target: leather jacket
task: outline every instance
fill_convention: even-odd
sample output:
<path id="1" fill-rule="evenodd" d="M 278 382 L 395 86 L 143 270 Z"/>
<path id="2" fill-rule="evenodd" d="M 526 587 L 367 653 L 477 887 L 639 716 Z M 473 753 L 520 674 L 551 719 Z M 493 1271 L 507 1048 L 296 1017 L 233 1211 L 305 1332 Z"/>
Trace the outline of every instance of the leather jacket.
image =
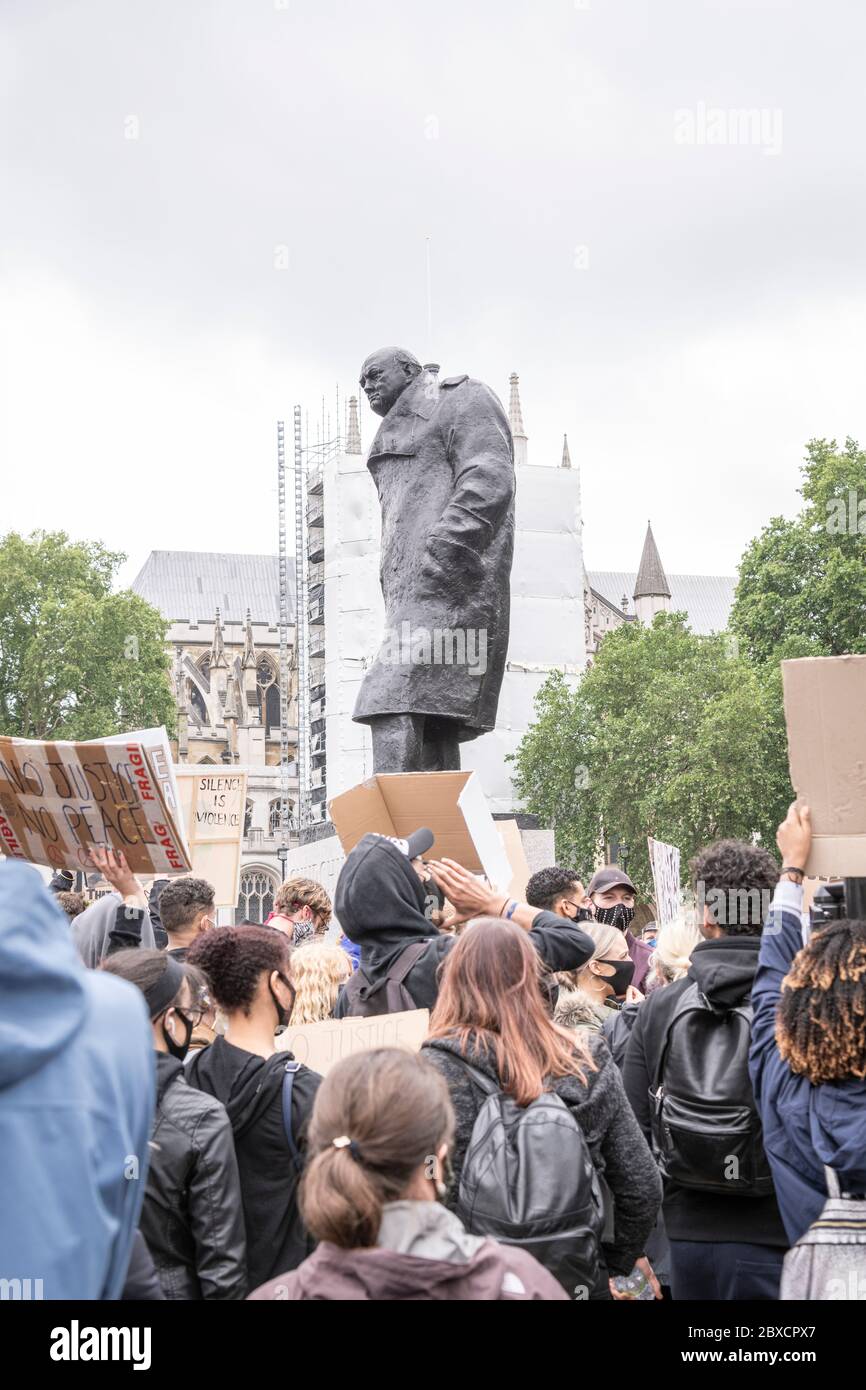
<path id="1" fill-rule="evenodd" d="M 151 1144 L 151 1155 L 140 1227 L 154 1261 L 165 1297 L 170 1300 L 241 1300 L 247 1293 L 246 1245 L 239 1177 L 232 1128 L 224 1107 L 218 1100 L 188 1084 L 180 1060 L 157 1052 L 157 1102 Z"/>

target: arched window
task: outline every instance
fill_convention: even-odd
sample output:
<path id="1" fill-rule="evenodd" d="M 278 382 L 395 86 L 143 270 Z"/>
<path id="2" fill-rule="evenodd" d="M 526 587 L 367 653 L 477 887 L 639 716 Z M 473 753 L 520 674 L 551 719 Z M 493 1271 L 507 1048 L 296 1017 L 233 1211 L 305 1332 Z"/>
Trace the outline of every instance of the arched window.
<path id="1" fill-rule="evenodd" d="M 280 727 L 280 695 L 278 686 L 274 684 L 267 689 L 265 696 L 265 713 L 266 737 L 274 733 L 279 733 Z"/>
<path id="2" fill-rule="evenodd" d="M 235 922 L 239 923 L 245 919 L 262 924 L 273 909 L 275 892 L 277 885 L 276 879 L 269 871 L 259 868 L 251 867 L 242 869 L 238 902 L 235 912 Z"/>
<path id="3" fill-rule="evenodd" d="M 277 667 L 269 655 L 263 653 L 259 658 L 257 669 L 257 688 L 260 719 L 266 730 L 266 738 L 273 732 L 279 732 L 280 724 L 280 693 Z"/>
<path id="4" fill-rule="evenodd" d="M 248 836 L 251 827 L 254 805 L 252 800 L 247 799 L 245 805 L 244 836 Z"/>
<path id="5" fill-rule="evenodd" d="M 189 700 L 190 711 L 195 720 L 201 725 L 208 724 L 208 717 L 207 710 L 203 696 L 197 686 L 191 682 L 189 687 L 190 691 Z"/>

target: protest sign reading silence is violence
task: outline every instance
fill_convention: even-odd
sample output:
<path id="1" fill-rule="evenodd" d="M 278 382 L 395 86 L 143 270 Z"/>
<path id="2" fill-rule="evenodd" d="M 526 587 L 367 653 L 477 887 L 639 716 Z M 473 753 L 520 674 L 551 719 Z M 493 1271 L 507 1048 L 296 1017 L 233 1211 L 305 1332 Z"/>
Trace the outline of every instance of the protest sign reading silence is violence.
<path id="1" fill-rule="evenodd" d="M 183 834 L 169 745 L 164 728 L 88 742 L 46 742 L 0 737 L 0 847 L 4 855 L 57 869 L 88 869 L 90 846 L 109 846 L 124 853 L 132 872 L 144 874 L 176 874 L 190 871 L 190 858 Z"/>

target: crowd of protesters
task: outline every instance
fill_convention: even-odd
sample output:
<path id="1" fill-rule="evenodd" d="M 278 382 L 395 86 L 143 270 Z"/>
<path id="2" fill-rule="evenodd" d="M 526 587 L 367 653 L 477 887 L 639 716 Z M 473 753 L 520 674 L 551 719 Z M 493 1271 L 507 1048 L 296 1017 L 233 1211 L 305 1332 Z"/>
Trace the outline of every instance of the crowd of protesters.
<path id="1" fill-rule="evenodd" d="M 562 865 L 533 874 L 519 902 L 452 861 L 432 858 L 433 834 L 421 829 L 404 841 L 367 833 L 346 857 L 332 902 L 319 883 L 298 877 L 282 885 L 267 923 L 217 926 L 214 888 L 196 876 L 157 881 L 147 895 L 118 852 L 94 848 L 91 861 L 113 890 L 88 906 L 63 874 L 46 887 L 34 868 L 13 862 L 0 866 L 0 1153 L 4 1174 L 0 1272 L 9 1287 L 38 1271 L 47 1299 L 730 1300 L 850 1297 L 857 1251 L 866 1235 L 866 922 L 815 922 L 803 908 L 803 876 L 812 838 L 808 810 L 795 804 L 777 833 L 782 864 L 763 847 L 727 840 L 708 846 L 691 862 L 698 912 L 633 935 L 637 889 L 619 865 L 602 866 L 587 882 Z M 343 1058 L 324 1079 L 279 1046 L 286 1027 L 429 1009 L 428 1035 L 419 1052 L 382 1047 Z"/>

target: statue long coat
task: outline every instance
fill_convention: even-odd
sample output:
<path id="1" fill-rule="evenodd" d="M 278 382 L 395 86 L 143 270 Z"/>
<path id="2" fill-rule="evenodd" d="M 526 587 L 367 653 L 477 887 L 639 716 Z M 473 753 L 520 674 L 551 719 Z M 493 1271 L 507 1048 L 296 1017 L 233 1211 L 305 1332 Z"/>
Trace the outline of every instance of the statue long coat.
<path id="1" fill-rule="evenodd" d="M 440 380 L 424 371 L 402 393 L 381 424 L 368 456 L 368 467 L 376 484 L 382 511 L 381 585 L 386 609 L 385 638 L 359 692 L 353 718 L 364 723 L 384 714 L 410 713 L 443 716 L 459 721 L 458 738 L 467 741 L 494 727 L 509 638 L 510 576 L 513 555 L 515 479 L 511 430 L 500 402 L 488 386 L 464 376 Z M 463 634 L 464 652 L 449 633 Z M 448 649 L 458 661 L 448 662 Z"/>

